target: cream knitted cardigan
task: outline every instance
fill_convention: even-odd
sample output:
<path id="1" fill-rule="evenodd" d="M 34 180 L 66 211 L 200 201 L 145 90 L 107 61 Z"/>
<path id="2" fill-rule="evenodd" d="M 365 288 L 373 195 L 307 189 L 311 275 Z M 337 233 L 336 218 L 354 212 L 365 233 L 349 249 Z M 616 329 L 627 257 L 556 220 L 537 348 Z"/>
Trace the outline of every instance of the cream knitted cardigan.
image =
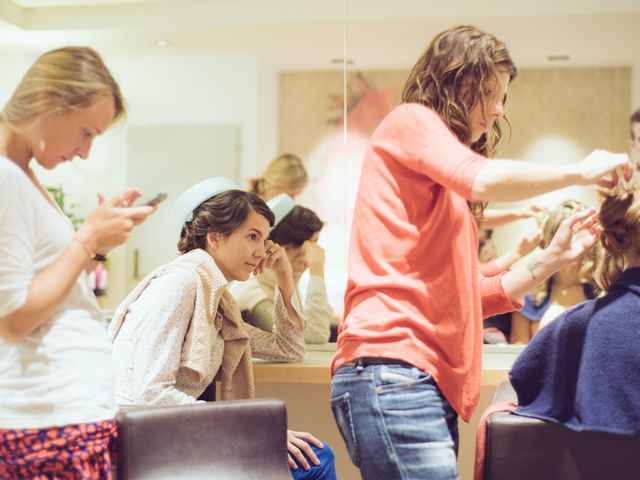
<path id="1" fill-rule="evenodd" d="M 221 316 L 221 332 L 225 345 L 219 376 L 221 384 L 221 400 L 229 400 L 253 398 L 255 395 L 249 336 L 235 301 L 226 288 L 227 281 L 209 254 L 203 250 L 197 249 L 180 256 L 172 262 L 158 268 L 145 277 L 121 304 L 109 327 L 109 331 L 112 341 L 116 338 L 128 311 L 128 307 L 138 298 L 153 278 L 171 269 L 184 268 L 194 272 L 198 278 L 194 312 L 182 349 L 181 366 L 192 370 L 203 378 L 212 347 L 209 331 L 216 317 Z"/>

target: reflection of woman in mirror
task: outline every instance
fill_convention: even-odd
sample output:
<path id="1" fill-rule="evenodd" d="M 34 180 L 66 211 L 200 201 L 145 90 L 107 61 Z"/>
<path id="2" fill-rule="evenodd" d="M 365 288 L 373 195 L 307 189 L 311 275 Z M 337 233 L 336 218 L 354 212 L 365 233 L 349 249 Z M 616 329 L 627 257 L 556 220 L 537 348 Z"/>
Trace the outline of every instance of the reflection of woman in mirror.
<path id="1" fill-rule="evenodd" d="M 516 300 L 581 255 L 595 243 L 598 227 L 594 210 L 577 213 L 562 224 L 550 246 L 525 266 L 486 277 L 479 272 L 477 222 L 486 201 L 517 201 L 574 184 L 613 184 L 608 177 L 620 166 L 628 177 L 631 173 L 628 156 L 598 151 L 574 165 L 539 165 L 511 160 L 489 160 L 502 133 L 498 120 L 503 116 L 508 84 L 517 71 L 503 42 L 470 26 L 461 26 L 439 33 L 416 63 L 405 85 L 402 103 L 386 116 L 372 137 L 363 165 L 352 227 L 344 320 L 340 327 L 337 352 L 333 362 L 332 408 L 351 458 L 365 478 L 457 478 L 458 413 L 468 422 L 479 399 L 482 350 L 482 317 L 520 308 Z"/>
<path id="2" fill-rule="evenodd" d="M 602 204 L 599 217 L 602 228 L 601 242 L 604 254 L 598 259 L 595 277 L 606 294 L 596 299 L 586 301 L 568 310 L 536 335 L 515 363 L 510 374 L 511 381 L 518 394 L 519 406 L 515 413 L 559 423 L 571 429 L 597 431 L 636 436 L 640 435 L 640 350 L 638 346 L 638 333 L 640 329 L 640 192 L 634 191 L 609 195 Z"/>
<path id="3" fill-rule="evenodd" d="M 116 397 L 119 404 L 149 404 L 172 405 L 193 404 L 219 374 L 222 400 L 253 399 L 255 390 L 251 357 L 280 361 L 296 361 L 302 359 L 305 349 L 303 336 L 304 320 L 300 315 L 291 266 L 283 248 L 267 239 L 274 212 L 256 195 L 239 190 L 230 180 L 218 177 L 204 181 L 188 189 L 176 202 L 175 215 L 183 228 L 177 248 L 183 255 L 149 274 L 120 305 L 109 327 L 116 366 Z M 242 322 L 239 308 L 227 290 L 228 283 L 234 280 L 245 281 L 254 271 L 261 272 L 266 268 L 273 270 L 277 286 L 273 303 L 276 328 L 271 332 L 265 332 Z M 318 478 L 311 476 L 334 469 L 332 451 L 308 433 L 288 430 L 289 463 L 295 478 Z"/>
<path id="4" fill-rule="evenodd" d="M 277 157 L 270 162 L 264 172 L 258 177 L 253 178 L 248 181 L 249 186 L 248 191 L 257 195 L 266 201 L 280 194 L 285 193 L 295 199 L 304 189 L 307 185 L 308 181 L 308 174 L 300 158 L 292 154 L 284 154 Z"/>
<path id="5" fill-rule="evenodd" d="M 592 255 L 587 255 L 581 259 L 567 266 L 542 283 L 530 294 L 526 294 L 523 308 L 512 314 L 511 337 L 511 343 L 526 344 L 536 333 L 568 308 L 595 296 L 595 286 L 592 275 L 594 261 Z M 551 212 L 545 225 L 541 247 L 546 249 L 550 244 L 562 221 L 577 212 L 585 210 L 587 206 L 581 202 L 574 200 L 569 200 L 564 202 Z"/>
<path id="6" fill-rule="evenodd" d="M 276 215 L 275 225 L 269 235 L 269 239 L 284 248 L 293 270 L 294 280 L 297 284 L 302 274 L 309 268 L 310 276 L 304 306 L 304 315 L 306 322 L 304 337 L 307 344 L 324 344 L 329 340 L 332 311 L 327 298 L 324 276 L 325 251 L 316 243 L 323 223 L 312 210 L 296 205 L 290 197 L 283 194 L 267 202 Z M 250 324 L 263 330 L 271 332 L 274 326 L 273 301 L 275 297 L 276 279 L 272 271 L 266 270 L 244 282 L 233 284 L 231 290 L 246 321 Z"/>
<path id="7" fill-rule="evenodd" d="M 490 277 L 493 271 L 501 271 L 509 269 L 513 264 L 533 251 L 539 244 L 542 237 L 542 232 L 541 228 L 536 229 L 521 235 L 516 245 L 499 256 L 491 238 L 493 230 L 479 229 L 479 249 L 480 273 Z M 511 313 L 503 313 L 483 318 L 483 342 L 487 344 L 507 344 L 511 334 Z"/>

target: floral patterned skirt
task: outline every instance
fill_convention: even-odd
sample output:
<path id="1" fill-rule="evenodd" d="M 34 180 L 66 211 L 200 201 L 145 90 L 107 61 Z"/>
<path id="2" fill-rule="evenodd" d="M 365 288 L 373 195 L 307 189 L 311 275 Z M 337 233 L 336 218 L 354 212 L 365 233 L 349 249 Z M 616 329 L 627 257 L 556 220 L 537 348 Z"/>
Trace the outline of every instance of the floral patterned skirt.
<path id="1" fill-rule="evenodd" d="M 94 423 L 80 424 L 40 429 L 0 429 L 0 479 L 63 480 L 110 480 L 114 477 L 112 471 L 115 464 L 117 441 L 116 421 L 112 419 Z"/>

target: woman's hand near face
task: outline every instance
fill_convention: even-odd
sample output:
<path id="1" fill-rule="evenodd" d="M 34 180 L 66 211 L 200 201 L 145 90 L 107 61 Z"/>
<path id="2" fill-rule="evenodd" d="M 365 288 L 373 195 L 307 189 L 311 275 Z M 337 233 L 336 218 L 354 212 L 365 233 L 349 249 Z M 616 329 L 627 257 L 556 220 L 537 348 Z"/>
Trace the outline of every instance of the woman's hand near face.
<path id="1" fill-rule="evenodd" d="M 324 277 L 325 250 L 315 242 L 305 241 L 302 247 L 303 251 L 306 256 L 306 261 L 308 265 L 311 275 L 315 275 L 320 277 Z"/>
<path id="2" fill-rule="evenodd" d="M 149 215 L 155 211 L 154 207 L 145 206 L 135 207 L 130 206 L 141 195 L 137 189 L 127 189 L 119 195 L 108 201 L 102 201 L 98 208 L 92 212 L 82 225 L 76 234 L 77 238 L 93 252 L 103 252 L 108 251 L 120 245 L 126 241 L 132 231 L 133 227 L 143 222 Z"/>
<path id="3" fill-rule="evenodd" d="M 266 258 L 263 260 L 264 266 L 263 268 L 268 268 L 274 270 L 278 275 L 283 274 L 292 274 L 292 268 L 285 250 L 278 244 L 268 239 L 265 243 Z"/>
<path id="4" fill-rule="evenodd" d="M 292 300 L 294 296 L 296 287 L 294 281 L 292 268 L 284 248 L 270 240 L 266 240 L 265 247 L 266 257 L 259 263 L 258 267 L 254 270 L 254 274 L 260 274 L 266 268 L 272 269 L 276 274 L 276 281 L 281 294 L 290 319 L 300 328 L 302 327 L 302 321 L 293 305 Z"/>

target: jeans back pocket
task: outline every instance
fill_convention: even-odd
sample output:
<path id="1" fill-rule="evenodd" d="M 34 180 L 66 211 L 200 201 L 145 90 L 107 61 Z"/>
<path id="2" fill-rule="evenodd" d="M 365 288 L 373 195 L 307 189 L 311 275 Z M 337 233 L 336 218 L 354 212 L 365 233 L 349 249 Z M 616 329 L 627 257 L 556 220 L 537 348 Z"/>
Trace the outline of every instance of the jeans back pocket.
<path id="1" fill-rule="evenodd" d="M 332 399 L 331 404 L 332 409 L 338 428 L 345 443 L 347 450 L 352 461 L 355 466 L 359 467 L 360 461 L 358 450 L 358 446 L 353 424 L 350 405 L 350 393 L 346 392 Z"/>

